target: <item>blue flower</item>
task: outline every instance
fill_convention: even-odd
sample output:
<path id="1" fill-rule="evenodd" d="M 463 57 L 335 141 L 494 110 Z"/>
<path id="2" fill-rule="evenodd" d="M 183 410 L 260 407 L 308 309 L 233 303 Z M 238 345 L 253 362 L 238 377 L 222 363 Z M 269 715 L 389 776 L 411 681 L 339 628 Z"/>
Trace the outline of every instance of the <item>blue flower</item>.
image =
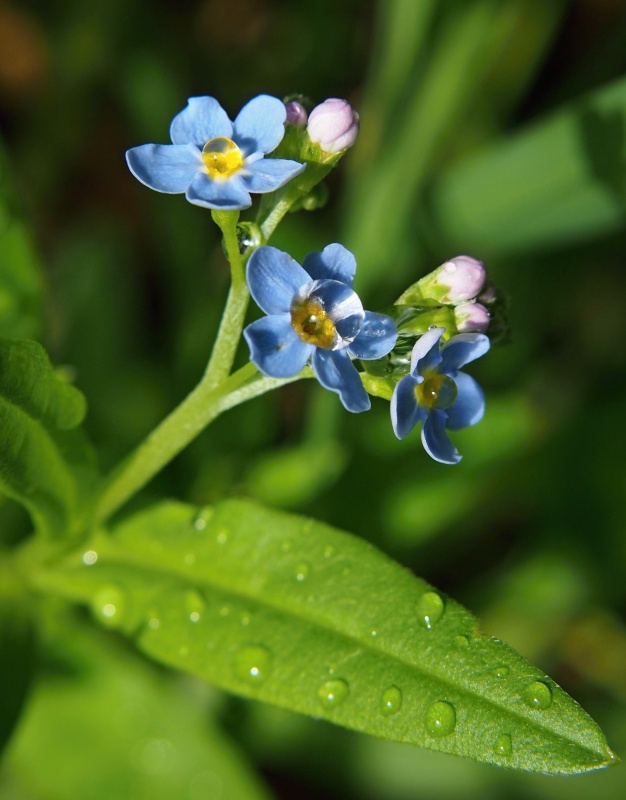
<path id="1" fill-rule="evenodd" d="M 459 368 L 483 355 L 489 350 L 490 340 L 485 334 L 469 333 L 454 336 L 440 350 L 440 340 L 445 328 L 433 328 L 419 338 L 412 351 L 410 373 L 401 379 L 396 386 L 391 401 L 391 416 L 393 428 L 397 437 L 402 439 L 422 420 L 422 442 L 428 454 L 437 461 L 448 464 L 458 463 L 462 457 L 447 436 L 446 429 L 456 430 L 476 424 L 483 418 L 485 404 L 483 392 L 474 379 L 460 371 Z"/>
<path id="2" fill-rule="evenodd" d="M 189 98 L 187 107 L 174 117 L 170 127 L 171 145 L 147 144 L 132 148 L 126 154 L 128 166 L 135 177 L 150 188 L 166 193 L 185 193 L 187 200 L 193 204 L 213 209 L 228 210 L 244 209 L 251 205 L 250 193 L 265 193 L 274 191 L 302 171 L 305 165 L 289 160 L 263 157 L 275 149 L 283 138 L 286 109 L 279 99 L 261 94 L 248 102 L 232 123 L 215 98 L 207 96 Z"/>
<path id="3" fill-rule="evenodd" d="M 312 252 L 306 256 L 301 266 L 286 253 L 269 246 L 262 246 L 253 253 L 247 265 L 247 278 L 252 297 L 268 316 L 255 321 L 243 331 L 250 349 L 251 360 L 263 374 L 278 378 L 292 377 L 299 373 L 310 359 L 316 376 L 322 386 L 337 393 L 346 410 L 360 412 L 370 409 L 370 400 L 350 356 L 362 359 L 378 359 L 390 352 L 397 339 L 396 325 L 389 317 L 364 310 L 360 300 L 352 288 L 356 267 L 355 257 L 340 244 L 330 244 L 321 252 Z"/>

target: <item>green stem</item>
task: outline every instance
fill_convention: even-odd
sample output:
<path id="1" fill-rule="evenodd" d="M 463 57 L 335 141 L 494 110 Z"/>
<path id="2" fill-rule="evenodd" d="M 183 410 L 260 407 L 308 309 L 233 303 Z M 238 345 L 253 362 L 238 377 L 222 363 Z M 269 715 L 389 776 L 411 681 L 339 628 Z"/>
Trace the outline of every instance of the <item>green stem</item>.
<path id="1" fill-rule="evenodd" d="M 254 397 L 312 374 L 307 368 L 297 375 L 286 379 L 275 379 L 262 376 L 253 364 L 248 363 L 228 378 L 217 388 L 211 387 L 205 377 L 177 408 L 169 414 L 139 446 L 136 450 L 117 467 L 109 477 L 96 505 L 95 522 L 102 523 L 143 487 L 214 420 L 221 413 Z"/>
<path id="2" fill-rule="evenodd" d="M 249 292 L 245 277 L 244 260 L 240 252 L 236 228 L 240 212 L 219 211 L 213 210 L 212 215 L 213 219 L 222 231 L 223 239 L 231 271 L 231 284 L 226 304 L 215 343 L 203 380 L 209 387 L 213 388 L 220 384 L 230 373 L 240 339 L 249 300 Z"/>

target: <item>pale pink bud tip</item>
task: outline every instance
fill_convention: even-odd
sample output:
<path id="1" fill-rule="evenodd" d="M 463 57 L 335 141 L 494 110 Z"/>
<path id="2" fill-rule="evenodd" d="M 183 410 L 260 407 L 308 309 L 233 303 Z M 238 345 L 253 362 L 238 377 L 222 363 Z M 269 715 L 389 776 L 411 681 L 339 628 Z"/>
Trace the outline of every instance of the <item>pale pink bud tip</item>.
<path id="1" fill-rule="evenodd" d="M 303 105 L 296 101 L 289 101 L 285 105 L 287 115 L 286 118 L 287 122 L 299 127 L 304 127 L 307 123 L 307 113 Z"/>
<path id="2" fill-rule="evenodd" d="M 320 145 L 323 151 L 334 154 L 344 150 L 353 145 L 357 137 L 359 125 L 359 117 L 346 100 L 335 98 L 330 98 L 314 108 L 309 117 L 307 129 L 310 140 Z"/>
<path id="3" fill-rule="evenodd" d="M 474 303 L 466 302 L 458 305 L 454 308 L 455 322 L 457 329 L 460 333 L 473 332 L 485 332 L 489 326 L 490 320 L 490 316 L 486 307 L 479 303 Z"/>
<path id="4" fill-rule="evenodd" d="M 476 297 L 482 288 L 485 281 L 486 273 L 483 263 L 469 256 L 461 255 L 450 260 L 443 265 L 437 281 L 440 285 L 449 286 L 448 302 L 455 303 L 466 301 Z"/>

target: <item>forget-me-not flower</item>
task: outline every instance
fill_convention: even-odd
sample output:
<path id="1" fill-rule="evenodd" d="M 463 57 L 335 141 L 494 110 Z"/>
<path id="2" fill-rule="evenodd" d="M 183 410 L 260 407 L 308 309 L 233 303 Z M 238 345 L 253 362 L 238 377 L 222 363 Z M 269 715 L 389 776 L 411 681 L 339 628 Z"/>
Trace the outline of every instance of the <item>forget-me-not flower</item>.
<path id="1" fill-rule="evenodd" d="M 483 418 L 485 404 L 483 392 L 474 379 L 458 369 L 486 353 L 490 346 L 490 339 L 482 333 L 467 333 L 454 336 L 440 350 L 440 339 L 446 329 L 440 327 L 429 330 L 418 339 L 412 351 L 410 372 L 398 382 L 392 396 L 390 409 L 393 428 L 397 437 L 402 439 L 422 420 L 422 442 L 428 454 L 437 461 L 448 464 L 458 463 L 462 458 L 446 434 L 446 429 L 456 430 L 476 424 Z"/>
<path id="2" fill-rule="evenodd" d="M 355 257 L 341 244 L 329 244 L 322 252 L 308 253 L 301 266 L 287 254 L 271 246 L 260 246 L 252 255 L 247 266 L 247 278 L 252 297 L 267 315 L 249 325 L 243 332 L 251 351 L 251 360 L 263 374 L 278 378 L 292 377 L 299 373 L 310 359 L 315 374 L 322 386 L 338 394 L 345 408 L 353 413 L 370 409 L 370 400 L 350 356 L 362 359 L 378 359 L 389 353 L 395 345 L 398 333 L 394 321 L 385 315 L 365 311 L 358 296 L 352 288 L 356 267 Z"/>
<path id="3" fill-rule="evenodd" d="M 279 99 L 266 95 L 259 95 L 247 103 L 232 122 L 215 98 L 207 96 L 189 98 L 187 107 L 174 117 L 170 127 L 171 145 L 147 144 L 132 148 L 126 154 L 128 166 L 135 177 L 150 188 L 167 193 L 184 193 L 189 202 L 204 207 L 223 210 L 245 209 L 251 205 L 250 193 L 268 193 L 277 189 L 302 171 L 306 166 L 292 160 L 264 157 L 276 148 L 284 136 L 285 106 Z"/>

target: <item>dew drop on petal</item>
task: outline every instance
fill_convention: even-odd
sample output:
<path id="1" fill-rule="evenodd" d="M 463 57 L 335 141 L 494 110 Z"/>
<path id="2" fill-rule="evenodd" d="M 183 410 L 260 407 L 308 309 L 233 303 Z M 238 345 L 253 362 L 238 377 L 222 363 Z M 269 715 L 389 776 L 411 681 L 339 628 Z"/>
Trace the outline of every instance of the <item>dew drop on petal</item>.
<path id="1" fill-rule="evenodd" d="M 497 755 L 506 756 L 510 756 L 512 753 L 512 742 L 510 734 L 503 734 L 498 737 L 494 745 L 494 751 Z"/>
<path id="2" fill-rule="evenodd" d="M 324 707 L 329 709 L 337 707 L 345 701 L 349 693 L 349 688 L 346 681 L 339 679 L 333 679 L 326 682 L 320 686 L 317 693 L 320 701 Z"/>
<path id="3" fill-rule="evenodd" d="M 235 656 L 234 667 L 235 672 L 238 677 L 247 682 L 255 685 L 260 684 L 266 680 L 270 672 L 271 666 L 271 656 L 269 652 L 265 647 L 259 646 L 246 646 L 237 652 Z"/>
<path id="4" fill-rule="evenodd" d="M 456 713 L 453 705 L 445 701 L 437 701 L 428 708 L 426 715 L 426 727 L 430 735 L 436 737 L 442 737 L 451 734 L 454 730 L 456 726 Z"/>
<path id="5" fill-rule="evenodd" d="M 535 681 L 524 688 L 522 696 L 524 702 L 529 708 L 543 710 L 547 709 L 552 704 L 552 693 L 550 689 L 546 684 L 539 681 Z"/>
<path id="6" fill-rule="evenodd" d="M 126 594 L 119 586 L 111 585 L 107 585 L 98 590 L 91 602 L 92 611 L 100 623 L 109 628 L 118 628 L 123 624 L 125 615 L 127 611 L 127 601 Z"/>
<path id="7" fill-rule="evenodd" d="M 400 710 L 402 703 L 402 692 L 397 686 L 392 686 L 384 691 L 381 701 L 381 706 L 383 714 L 387 716 L 393 715 Z"/>
<path id="8" fill-rule="evenodd" d="M 436 623 L 440 620 L 444 613 L 444 602 L 440 595 L 435 592 L 426 591 L 419 600 L 416 607 L 418 620 L 421 625 L 429 630 L 433 628 Z"/>

